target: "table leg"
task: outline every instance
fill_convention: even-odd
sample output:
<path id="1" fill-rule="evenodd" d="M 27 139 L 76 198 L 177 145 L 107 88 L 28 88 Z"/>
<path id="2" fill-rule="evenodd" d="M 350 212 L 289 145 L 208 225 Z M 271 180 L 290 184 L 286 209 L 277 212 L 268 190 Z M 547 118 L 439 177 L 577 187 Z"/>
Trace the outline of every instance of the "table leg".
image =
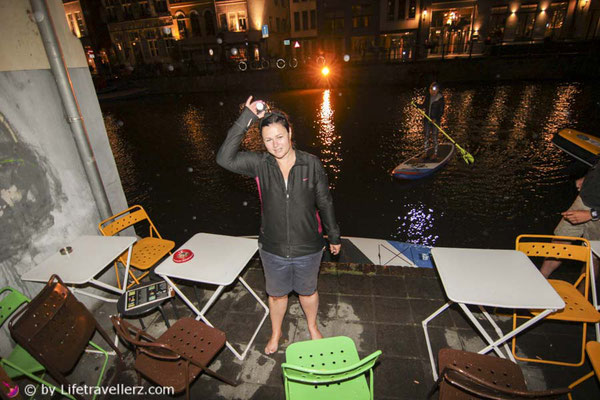
<path id="1" fill-rule="evenodd" d="M 500 328 L 491 317 L 484 307 L 480 305 L 479 307 L 481 311 L 488 321 L 494 328 L 498 336 L 498 337 L 502 337 L 504 334 Z M 504 342 L 504 348 L 509 358 L 510 358 L 515 364 L 516 362 L 508 345 L 507 342 Z"/>
<path id="2" fill-rule="evenodd" d="M 599 309 L 598 305 L 597 296 L 596 283 L 594 267 L 595 267 L 594 262 L 595 257 L 593 251 L 591 251 L 590 256 L 590 283 L 592 294 L 592 303 L 595 309 Z M 600 341 L 600 322 L 595 324 L 596 341 Z"/>
<path id="3" fill-rule="evenodd" d="M 241 356 L 241 359 L 244 359 L 254 340 L 269 314 L 269 309 L 268 307 L 251 288 L 245 281 L 241 276 L 237 278 L 240 280 L 240 281 L 253 296 L 257 301 L 263 308 L 265 312 L 261 320 L 246 347 Z"/>
<path id="4" fill-rule="evenodd" d="M 205 316 L 205 314 L 216 301 L 226 286 L 219 286 L 214 293 L 201 310 L 196 307 L 170 279 L 169 276 L 161 275 L 180 297 L 192 310 L 197 315 L 196 319 L 201 320 L 211 327 L 214 327 Z M 237 278 L 266 311 L 258 327 L 252 336 L 252 337 L 242 354 L 238 353 L 233 347 L 229 341 L 225 342 L 227 347 L 239 360 L 244 360 L 257 334 L 264 322 L 269 311 L 265 303 L 261 301 L 254 291 L 250 287 L 241 277 Z"/>
<path id="5" fill-rule="evenodd" d="M 495 343 L 492 339 L 472 313 L 469 309 L 468 306 L 462 303 L 458 303 L 461 308 L 465 313 L 469 319 L 473 324 L 478 329 L 480 334 L 484 337 L 488 344 Z M 493 346 L 494 351 L 496 352 L 498 356 L 502 358 L 506 358 L 502 352 L 496 347 L 498 346 Z M 489 345 L 486 351 L 479 351 L 480 354 L 485 354 L 491 349 Z"/>
<path id="6" fill-rule="evenodd" d="M 437 310 L 424 320 L 422 322 L 422 326 L 423 326 L 426 343 L 431 364 L 434 381 L 438 379 L 437 369 L 435 364 L 435 360 L 433 354 L 429 337 L 427 329 L 427 324 L 436 317 L 447 309 L 453 302 L 449 301 Z"/>
<path id="7" fill-rule="evenodd" d="M 90 297 L 107 302 L 112 303 L 117 303 L 118 299 L 113 299 L 105 297 L 88 292 L 85 291 L 75 287 L 70 288 L 73 293 L 80 293 L 86 296 Z M 97 284 L 102 282 L 91 280 L 90 283 Z M 109 287 L 105 287 L 104 285 L 98 285 L 98 286 L 106 288 L 111 288 L 111 286 L 107 285 L 105 285 Z"/>
<path id="8" fill-rule="evenodd" d="M 129 275 L 130 264 L 132 253 L 132 248 L 134 244 L 133 242 L 129 247 L 128 252 L 127 258 L 127 262 L 125 268 L 125 273 L 123 287 L 123 292 L 127 290 L 128 286 L 127 283 Z"/>
<path id="9" fill-rule="evenodd" d="M 497 348 L 497 346 L 502 344 L 506 342 L 516 335 L 530 326 L 534 324 L 538 321 L 544 318 L 551 313 L 555 312 L 555 309 L 547 309 L 518 327 L 514 330 L 496 340 L 495 342 L 491 343 L 485 348 L 480 351 L 479 350 L 479 354 L 484 354 L 488 352 L 493 348 Z"/>

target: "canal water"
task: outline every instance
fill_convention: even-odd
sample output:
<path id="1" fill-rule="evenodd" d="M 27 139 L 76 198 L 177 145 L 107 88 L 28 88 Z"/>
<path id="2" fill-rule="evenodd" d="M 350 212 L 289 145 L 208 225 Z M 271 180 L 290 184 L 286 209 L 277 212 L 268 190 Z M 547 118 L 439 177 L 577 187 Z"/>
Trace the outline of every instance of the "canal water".
<path id="1" fill-rule="evenodd" d="M 568 82 L 535 83 L 519 82 L 502 84 L 471 84 L 442 88 L 447 103 L 442 127 L 476 158 L 470 167 L 458 156 L 433 176 L 415 181 L 398 181 L 389 176 L 392 168 L 422 149 L 422 118 L 410 103 L 424 101 L 424 89 L 362 88 L 251 93 L 290 114 L 297 148 L 319 155 L 328 173 L 338 220 L 343 235 L 397 240 L 439 246 L 511 248 L 517 235 L 523 233 L 550 233 L 577 193 L 572 181 L 586 170 L 551 144 L 552 135 L 565 126 L 600 136 L 600 85 Z M 129 205 L 140 204 L 146 208 L 162 235 L 180 244 L 197 231 L 234 235 L 254 235 L 258 233 L 260 205 L 254 180 L 222 170 L 215 162 L 215 155 L 229 128 L 239 114 L 247 95 L 240 93 L 199 93 L 195 94 L 150 96 L 132 100 L 101 104 L 106 127 Z M 258 131 L 254 127 L 243 143 L 249 149 L 261 149 Z"/>

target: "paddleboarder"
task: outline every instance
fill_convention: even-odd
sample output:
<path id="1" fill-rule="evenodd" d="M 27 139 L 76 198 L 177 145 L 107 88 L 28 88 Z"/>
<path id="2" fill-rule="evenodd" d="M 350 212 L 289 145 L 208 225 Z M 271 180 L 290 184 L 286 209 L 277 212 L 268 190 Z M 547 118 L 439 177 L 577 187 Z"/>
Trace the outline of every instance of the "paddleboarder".
<path id="1" fill-rule="evenodd" d="M 439 126 L 444 112 L 445 104 L 444 98 L 441 93 L 439 84 L 436 82 L 432 82 L 429 87 L 425 100 L 421 107 L 430 118 Z M 424 121 L 424 147 L 426 151 L 432 145 L 434 149 L 433 154 L 428 153 L 426 157 L 434 160 L 437 156 L 438 150 L 438 129 L 427 117 Z M 433 144 L 429 144 L 430 140 Z"/>

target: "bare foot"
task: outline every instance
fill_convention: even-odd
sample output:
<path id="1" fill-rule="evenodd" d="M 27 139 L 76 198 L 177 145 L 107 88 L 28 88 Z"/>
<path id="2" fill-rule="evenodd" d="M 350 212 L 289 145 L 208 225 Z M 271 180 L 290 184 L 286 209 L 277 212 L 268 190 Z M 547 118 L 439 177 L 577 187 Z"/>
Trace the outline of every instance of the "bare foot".
<path id="1" fill-rule="evenodd" d="M 275 353 L 277 350 L 279 341 L 282 335 L 280 332 L 278 335 L 272 335 L 266 346 L 264 350 L 265 354 L 269 355 Z"/>
<path id="2" fill-rule="evenodd" d="M 311 336 L 311 339 L 314 340 L 323 338 L 322 334 L 321 333 L 317 327 L 313 328 L 314 329 L 309 328 L 309 332 Z"/>

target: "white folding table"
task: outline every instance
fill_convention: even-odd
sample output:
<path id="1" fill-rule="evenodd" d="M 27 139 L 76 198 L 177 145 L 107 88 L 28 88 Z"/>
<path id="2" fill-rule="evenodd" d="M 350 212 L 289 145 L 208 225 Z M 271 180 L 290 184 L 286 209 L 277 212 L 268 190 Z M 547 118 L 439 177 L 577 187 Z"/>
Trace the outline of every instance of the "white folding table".
<path id="1" fill-rule="evenodd" d="M 128 250 L 127 262 L 125 267 L 124 288 L 126 288 L 129 271 L 132 247 L 137 239 L 133 237 L 107 236 L 93 236 L 83 235 L 64 247 L 69 247 L 72 251 L 63 255 L 58 251 L 41 263 L 21 276 L 22 280 L 46 283 L 54 273 L 59 276 L 66 285 L 83 285 L 90 284 L 120 294 L 124 293 L 123 289 L 107 284 L 96 279 L 100 273 L 124 252 Z M 76 287 L 72 287 L 71 291 L 108 302 L 116 303 L 118 299 L 108 298 L 84 291 Z"/>
<path id="2" fill-rule="evenodd" d="M 448 248 L 432 248 L 432 255 L 447 296 L 451 300 L 437 310 L 422 322 L 432 368 L 434 380 L 438 377 L 427 328 L 427 324 L 444 311 L 453 303 L 457 303 L 489 345 L 478 352 L 484 354 L 493 349 L 501 358 L 506 358 L 498 347 L 503 345 L 510 359 L 516 362 L 506 342 L 520 332 L 544 318 L 549 314 L 565 307 L 565 303 L 525 254 L 515 250 Z M 483 306 L 517 309 L 537 309 L 543 311 L 505 335 Z M 468 305 L 477 305 L 498 335 L 499 339 L 493 340 L 470 310 Z"/>
<path id="3" fill-rule="evenodd" d="M 189 261 L 179 263 L 173 262 L 173 257 L 169 257 L 156 268 L 155 272 L 164 278 L 186 304 L 197 314 L 197 320 L 201 320 L 210 326 L 213 326 L 205 316 L 210 307 L 214 304 L 226 286 L 231 284 L 238 279 L 242 284 L 266 311 L 243 352 L 239 354 L 227 340 L 226 345 L 238 359 L 243 360 L 250 348 L 255 338 L 269 313 L 268 307 L 256 294 L 241 276 L 243 270 L 258 248 L 258 241 L 254 239 L 219 235 L 204 233 L 198 233 L 193 236 L 178 249 L 190 249 L 194 255 Z M 218 286 L 214 293 L 201 310 L 196 307 L 174 283 L 170 278 L 175 278 L 189 281 L 214 285 Z"/>
<path id="4" fill-rule="evenodd" d="M 590 283 L 592 294 L 592 303 L 594 307 L 598 310 L 600 309 L 598 305 L 597 296 L 596 283 L 594 267 L 594 259 L 593 255 L 600 258 L 600 241 L 589 241 L 591 246 L 592 253 L 590 259 Z M 600 323 L 595 323 L 596 340 L 600 342 Z"/>
<path id="5" fill-rule="evenodd" d="M 73 286 L 90 284 L 122 295 L 126 290 L 107 284 L 96 279 L 100 273 L 124 252 L 128 251 L 123 288 L 127 288 L 127 282 L 133 245 L 138 238 L 132 237 L 110 236 L 95 236 L 83 235 L 64 247 L 72 251 L 61 254 L 60 250 L 38 265 L 21 276 L 24 281 L 48 282 L 52 275 L 57 274 L 65 284 L 69 285 L 74 293 L 78 293 L 110 303 L 117 303 L 118 299 L 109 298 L 85 291 Z M 118 345 L 118 335 L 115 335 L 115 345 Z M 87 352 L 98 353 L 98 350 L 86 350 Z M 113 351 L 108 354 L 115 355 Z"/>

